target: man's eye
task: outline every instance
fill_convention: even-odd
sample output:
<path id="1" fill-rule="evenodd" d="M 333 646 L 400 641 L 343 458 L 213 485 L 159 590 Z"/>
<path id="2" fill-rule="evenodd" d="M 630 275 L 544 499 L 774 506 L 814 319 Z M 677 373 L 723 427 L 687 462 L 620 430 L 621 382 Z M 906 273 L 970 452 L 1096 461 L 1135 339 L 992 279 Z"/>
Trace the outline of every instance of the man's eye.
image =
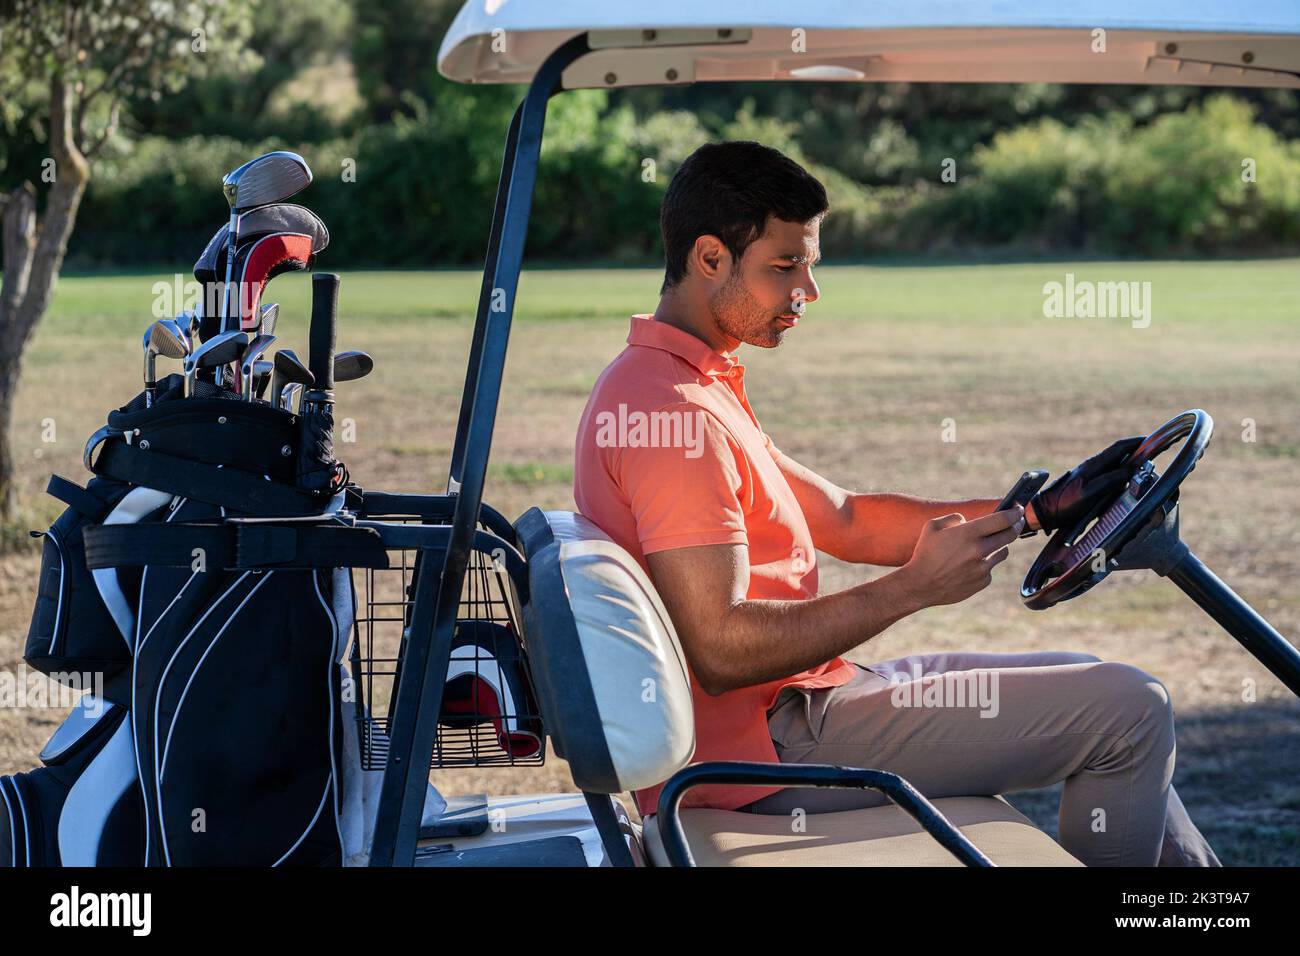
<path id="1" fill-rule="evenodd" d="M 795 266 L 778 266 L 777 268 L 779 272 L 787 273 L 793 270 Z"/>

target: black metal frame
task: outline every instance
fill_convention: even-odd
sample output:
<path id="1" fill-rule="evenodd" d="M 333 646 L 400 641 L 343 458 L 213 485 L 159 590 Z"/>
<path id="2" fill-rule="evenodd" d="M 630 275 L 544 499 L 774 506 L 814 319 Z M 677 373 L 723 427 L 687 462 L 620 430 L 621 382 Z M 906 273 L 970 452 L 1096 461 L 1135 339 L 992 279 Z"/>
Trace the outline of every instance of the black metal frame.
<path id="1" fill-rule="evenodd" d="M 583 790 L 583 796 L 596 826 L 603 845 L 609 855 L 611 866 L 625 868 L 636 866 L 628 841 L 628 837 L 621 828 L 613 806 L 613 797 L 608 794 L 591 793 Z"/>
<path id="2" fill-rule="evenodd" d="M 561 89 L 562 71 L 591 49 L 584 33 L 555 50 L 537 72 L 511 122 L 504 153 L 448 481 L 448 494 L 456 499 L 447 540 L 422 552 L 426 568 L 441 568 L 441 574 L 421 573 L 416 586 L 413 615 L 391 724 L 389 758 L 384 774 L 370 858 L 371 866 L 413 865 L 436 729 L 461 591 L 481 510 L 483 492 L 540 153 L 547 104 Z M 501 312 L 491 311 L 499 291 L 505 297 Z"/>
<path id="3" fill-rule="evenodd" d="M 926 798 L 901 776 L 885 771 L 814 764 L 775 764 L 748 762 L 713 761 L 691 765 L 677 772 L 665 783 L 657 803 L 659 838 L 671 866 L 695 867 L 680 817 L 680 803 L 689 789 L 706 784 L 726 784 L 754 786 L 807 786 L 825 788 L 878 790 L 910 816 L 931 836 L 963 864 L 972 867 L 993 867 L 993 863 Z"/>
<path id="4" fill-rule="evenodd" d="M 1180 538 L 1178 502 L 1165 502 L 1142 533 L 1113 559 L 1112 570 L 1150 569 L 1173 582 L 1289 689 L 1300 697 L 1300 651 L 1285 638 L 1199 559 Z"/>

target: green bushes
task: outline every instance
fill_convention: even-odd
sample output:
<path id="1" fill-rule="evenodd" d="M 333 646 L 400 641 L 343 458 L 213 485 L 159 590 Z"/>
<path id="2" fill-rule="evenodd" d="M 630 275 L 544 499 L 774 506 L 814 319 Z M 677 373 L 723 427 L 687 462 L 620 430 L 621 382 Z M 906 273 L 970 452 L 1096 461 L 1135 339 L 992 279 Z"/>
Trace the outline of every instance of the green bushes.
<path id="1" fill-rule="evenodd" d="M 1051 119 L 996 135 L 988 146 L 975 149 L 969 171 L 912 211 L 908 241 L 919 246 L 926 241 L 972 246 L 1010 244 L 1041 250 L 1089 250 L 1137 254 L 1212 253 L 1293 249 L 1300 240 L 1300 144 L 1282 140 L 1269 128 L 1255 123 L 1251 106 L 1223 94 L 1135 129 L 1127 118 L 1113 113 L 1104 119 L 1089 119 L 1070 129 Z"/>
<path id="2" fill-rule="evenodd" d="M 709 139 L 758 139 L 800 160 L 826 185 L 833 207 L 823 226 L 824 255 L 843 258 L 891 252 L 936 253 L 1008 248 L 1019 251 L 1157 255 L 1294 251 L 1300 243 L 1300 142 L 1286 140 L 1255 119 L 1251 106 L 1224 93 L 1141 126 L 1116 112 L 1068 126 L 1049 118 L 1005 131 L 956 159 L 956 183 L 932 178 L 905 185 L 867 187 L 844 172 L 806 160 L 797 123 L 756 116 L 748 102 L 712 136 L 692 112 L 659 112 L 639 121 L 627 103 L 611 109 L 606 91 L 590 89 L 557 97 L 549 112 L 527 246 L 529 260 L 654 262 L 660 258 L 658 212 L 664 190 L 681 160 Z M 467 91 L 444 84 L 433 108 L 412 97 L 409 112 L 348 137 L 305 146 L 276 141 L 245 143 L 223 138 L 143 139 L 99 164 L 81 211 L 68 260 L 75 266 L 173 263 L 185 272 L 228 213 L 218 185 L 222 173 L 268 148 L 298 148 L 314 167 L 317 182 L 299 199 L 321 214 L 333 234 L 322 267 L 479 265 L 485 252 L 506 128 L 521 91 L 513 87 L 476 87 Z M 915 163 L 915 146 L 897 129 L 889 137 L 865 136 L 874 163 L 883 142 L 899 142 L 907 164 Z"/>

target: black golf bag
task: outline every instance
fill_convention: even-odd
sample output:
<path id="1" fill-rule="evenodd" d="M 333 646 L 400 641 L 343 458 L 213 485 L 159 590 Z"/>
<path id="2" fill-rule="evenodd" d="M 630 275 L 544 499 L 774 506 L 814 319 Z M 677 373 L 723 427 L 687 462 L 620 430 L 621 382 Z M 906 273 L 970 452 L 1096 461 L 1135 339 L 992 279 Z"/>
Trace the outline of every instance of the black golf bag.
<path id="1" fill-rule="evenodd" d="M 91 688 L 42 751 L 43 768 L 0 779 L 0 865 L 329 865 L 363 859 L 378 772 L 362 772 L 357 755 L 355 704 L 344 663 L 355 611 L 349 569 L 372 559 L 347 528 L 323 527 L 318 517 L 341 506 L 346 473 L 332 459 L 315 464 L 337 477 L 325 492 L 302 491 L 299 416 L 209 387 L 206 397 L 180 398 L 180 378 L 172 376 L 151 408 L 142 396 L 115 412 L 86 449 L 95 476 L 85 488 L 55 476 L 48 490 L 68 508 L 44 536 L 43 566 L 24 659 L 54 680 Z M 317 516 L 301 534 L 257 524 L 259 517 Z"/>

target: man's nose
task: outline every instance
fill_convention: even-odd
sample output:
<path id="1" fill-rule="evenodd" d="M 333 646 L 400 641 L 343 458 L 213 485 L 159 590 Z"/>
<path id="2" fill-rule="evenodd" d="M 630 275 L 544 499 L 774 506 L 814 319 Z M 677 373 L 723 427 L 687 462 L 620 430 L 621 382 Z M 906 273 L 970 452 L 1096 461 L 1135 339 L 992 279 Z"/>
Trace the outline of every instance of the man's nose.
<path id="1" fill-rule="evenodd" d="M 805 304 L 817 301 L 820 297 L 820 291 L 818 285 L 811 275 L 811 273 L 806 273 L 802 280 L 793 292 L 791 296 L 792 300 L 799 297 Z"/>

